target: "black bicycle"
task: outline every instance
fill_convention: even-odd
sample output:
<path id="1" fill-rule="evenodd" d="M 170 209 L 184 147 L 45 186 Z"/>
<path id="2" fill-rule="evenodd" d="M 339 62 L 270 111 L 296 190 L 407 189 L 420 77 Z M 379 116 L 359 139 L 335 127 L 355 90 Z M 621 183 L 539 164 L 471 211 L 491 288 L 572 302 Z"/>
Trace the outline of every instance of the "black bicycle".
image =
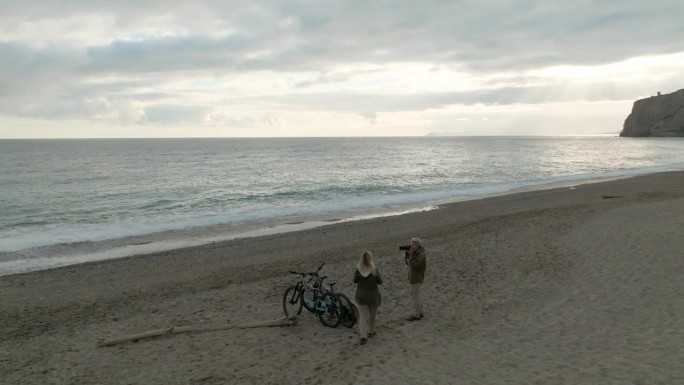
<path id="1" fill-rule="evenodd" d="M 358 309 L 354 303 L 343 293 L 339 293 L 337 294 L 340 312 L 341 324 L 348 328 L 352 328 L 355 324 L 358 319 Z"/>
<path id="2" fill-rule="evenodd" d="M 286 316 L 294 314 L 299 315 L 304 307 L 310 312 L 318 314 L 319 319 L 324 326 L 336 328 L 342 321 L 338 295 L 333 292 L 334 282 L 326 284 L 323 282 L 328 276 L 319 276 L 318 272 L 322 269 L 324 263 L 320 265 L 316 271 L 307 273 L 290 271 L 290 274 L 300 275 L 299 280 L 296 285 L 288 287 L 285 291 L 283 298 L 283 309 Z"/>

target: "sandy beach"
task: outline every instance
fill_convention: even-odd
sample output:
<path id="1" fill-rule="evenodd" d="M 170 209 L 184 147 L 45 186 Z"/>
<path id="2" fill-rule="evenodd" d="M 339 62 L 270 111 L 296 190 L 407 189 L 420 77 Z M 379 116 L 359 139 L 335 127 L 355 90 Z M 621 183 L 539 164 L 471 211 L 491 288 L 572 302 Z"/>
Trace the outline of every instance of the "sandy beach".
<path id="1" fill-rule="evenodd" d="M 684 384 L 684 270 L 682 226 L 684 215 L 684 172 L 673 172 L 447 204 L 431 211 L 330 225 L 304 231 L 224 242 L 166 252 L 0 277 L 0 384 L 522 384 Z M 324 328 L 312 314 L 304 312 L 296 326 L 215 331 L 165 336 L 99 348 L 96 340 L 165 327 L 267 321 L 283 317 L 281 302 L 284 289 L 295 282 L 288 270 L 311 270 L 324 261 L 323 273 L 338 283 L 338 289 L 353 298 L 352 275 L 361 252 L 371 250 L 385 280 L 376 336 L 360 347 L 355 329 Z M 423 293 L 425 319 L 409 323 L 410 297 L 403 256 L 396 248 L 419 236 L 427 249 L 428 267 Z"/>

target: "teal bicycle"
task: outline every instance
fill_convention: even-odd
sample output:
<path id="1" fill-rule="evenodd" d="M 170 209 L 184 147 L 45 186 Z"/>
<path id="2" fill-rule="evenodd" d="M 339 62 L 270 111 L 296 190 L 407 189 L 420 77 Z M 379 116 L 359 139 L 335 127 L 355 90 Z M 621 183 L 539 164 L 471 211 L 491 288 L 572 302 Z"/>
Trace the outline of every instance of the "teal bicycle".
<path id="1" fill-rule="evenodd" d="M 310 312 L 317 314 L 321 323 L 325 326 L 336 328 L 342 321 L 340 306 L 338 295 L 334 293 L 333 288 L 336 282 L 331 282 L 327 284 L 323 282 L 328 276 L 321 276 L 317 273 L 325 266 L 323 262 L 316 271 L 307 273 L 290 271 L 290 274 L 299 275 L 299 280 L 296 285 L 288 287 L 285 291 L 283 298 L 283 309 L 286 316 L 301 314 L 303 306 Z"/>

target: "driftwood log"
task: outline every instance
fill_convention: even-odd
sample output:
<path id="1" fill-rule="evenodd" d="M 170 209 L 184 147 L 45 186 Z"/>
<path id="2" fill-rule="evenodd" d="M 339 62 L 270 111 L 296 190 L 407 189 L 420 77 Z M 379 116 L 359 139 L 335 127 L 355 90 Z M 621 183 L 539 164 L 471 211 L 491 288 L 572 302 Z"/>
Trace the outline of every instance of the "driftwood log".
<path id="1" fill-rule="evenodd" d="M 606 195 L 602 195 L 603 200 L 604 199 L 608 199 L 621 198 L 622 196 Z"/>
<path id="2" fill-rule="evenodd" d="M 110 346 L 130 341 L 134 341 L 142 339 L 170 334 L 175 334 L 232 329 L 242 329 L 262 327 L 291 326 L 297 324 L 297 317 L 293 315 L 276 320 L 239 324 L 207 325 L 174 326 L 166 328 L 147 331 L 114 338 L 99 338 L 97 346 Z"/>

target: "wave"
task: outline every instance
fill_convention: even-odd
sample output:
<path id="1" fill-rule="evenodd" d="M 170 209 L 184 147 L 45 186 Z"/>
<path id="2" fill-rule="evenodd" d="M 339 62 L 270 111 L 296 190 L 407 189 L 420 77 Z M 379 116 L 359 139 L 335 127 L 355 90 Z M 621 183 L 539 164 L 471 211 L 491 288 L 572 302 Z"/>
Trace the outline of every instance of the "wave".
<path id="1" fill-rule="evenodd" d="M 280 199 L 271 204 L 249 205 L 224 210 L 220 212 L 190 213 L 186 211 L 150 217 L 135 217 L 96 224 L 72 224 L 52 225 L 0 231 L 0 252 L 13 252 L 57 245 L 96 242 L 192 229 L 198 230 L 223 225 L 238 225 L 248 223 L 284 223 L 295 216 L 298 221 L 325 216 L 332 216 L 345 218 L 362 216 L 367 212 L 394 212 L 400 209 L 414 208 L 444 202 L 478 198 L 526 189 L 553 187 L 564 184 L 583 183 L 608 178 L 625 177 L 649 173 L 684 169 L 684 163 L 671 165 L 619 170 L 585 174 L 566 175 L 542 179 L 534 179 L 493 183 L 471 183 L 432 189 L 405 191 L 400 189 L 380 191 L 379 186 L 363 186 L 357 189 L 333 187 L 295 193 L 288 199 Z M 174 202 L 166 200 L 152 205 L 170 206 Z M 310 199 L 314 195 L 318 200 Z"/>

